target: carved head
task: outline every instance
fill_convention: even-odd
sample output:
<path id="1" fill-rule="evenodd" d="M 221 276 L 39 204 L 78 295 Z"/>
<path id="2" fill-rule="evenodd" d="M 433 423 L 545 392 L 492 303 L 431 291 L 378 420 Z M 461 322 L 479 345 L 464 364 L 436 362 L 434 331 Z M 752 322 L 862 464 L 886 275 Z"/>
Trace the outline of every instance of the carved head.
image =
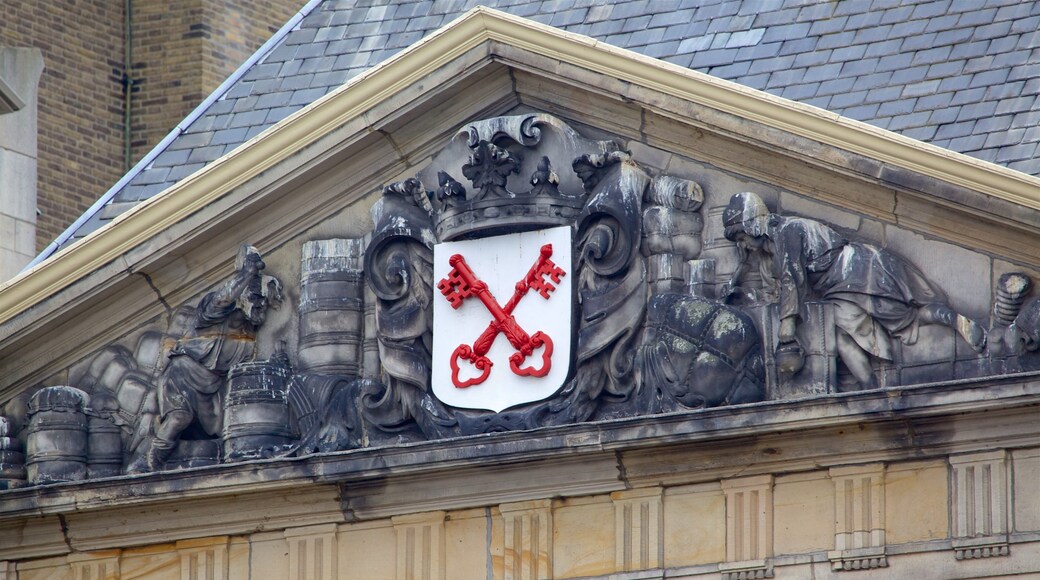
<path id="1" fill-rule="evenodd" d="M 745 234 L 754 238 L 767 235 L 770 215 L 768 208 L 764 202 L 757 194 L 750 192 L 744 192 L 733 195 L 723 213 L 724 236 L 731 241 L 737 241 L 739 234 Z"/>
<path id="2" fill-rule="evenodd" d="M 256 247 L 244 243 L 240 248 L 237 256 L 235 266 L 237 271 L 249 270 L 254 273 L 258 272 L 264 269 L 265 265 L 259 252 Z"/>

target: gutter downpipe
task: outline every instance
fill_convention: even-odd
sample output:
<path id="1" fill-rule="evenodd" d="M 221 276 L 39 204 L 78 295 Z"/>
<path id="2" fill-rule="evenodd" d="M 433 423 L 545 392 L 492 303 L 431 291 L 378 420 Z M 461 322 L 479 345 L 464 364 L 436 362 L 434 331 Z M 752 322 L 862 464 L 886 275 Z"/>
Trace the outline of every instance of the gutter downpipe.
<path id="1" fill-rule="evenodd" d="M 298 12 L 235 71 L 212 93 L 167 135 L 127 173 L 57 238 L 19 272 L 26 272 L 51 256 L 64 244 L 68 241 L 81 226 L 96 214 L 133 179 L 151 164 L 154 159 L 159 155 L 215 102 L 219 100 L 255 64 L 269 53 L 291 31 L 324 0 L 309 0 L 305 6 Z"/>
<path id="2" fill-rule="evenodd" d="M 124 7 L 125 16 L 124 43 L 124 71 L 123 75 L 124 93 L 124 172 L 131 170 L 131 141 L 132 101 L 132 92 L 134 81 L 132 74 L 132 0 L 125 0 Z"/>

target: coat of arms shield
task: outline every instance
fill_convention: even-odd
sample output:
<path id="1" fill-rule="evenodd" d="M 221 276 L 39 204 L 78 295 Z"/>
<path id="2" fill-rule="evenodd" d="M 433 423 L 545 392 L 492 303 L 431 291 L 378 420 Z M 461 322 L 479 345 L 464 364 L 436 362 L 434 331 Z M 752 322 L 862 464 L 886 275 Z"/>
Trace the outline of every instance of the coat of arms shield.
<path id="1" fill-rule="evenodd" d="M 449 406 L 498 412 L 516 405 L 537 401 L 553 395 L 565 382 L 570 371 L 572 322 L 572 234 L 569 226 L 439 244 L 434 246 L 434 279 L 438 291 L 434 296 L 434 318 L 431 386 L 437 398 Z"/>

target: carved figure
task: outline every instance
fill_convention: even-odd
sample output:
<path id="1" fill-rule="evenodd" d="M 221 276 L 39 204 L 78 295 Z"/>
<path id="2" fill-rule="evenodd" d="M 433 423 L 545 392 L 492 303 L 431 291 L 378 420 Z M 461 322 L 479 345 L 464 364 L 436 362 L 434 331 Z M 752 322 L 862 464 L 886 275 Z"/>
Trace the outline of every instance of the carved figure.
<path id="1" fill-rule="evenodd" d="M 268 306 L 276 306 L 281 300 L 281 283 L 275 278 L 262 274 L 265 264 L 256 248 L 246 245 L 240 250 L 236 264 L 236 273 L 221 288 L 205 295 L 196 308 L 193 327 L 178 341 L 170 353 L 168 362 L 158 381 L 160 422 L 153 439 L 138 449 L 128 468 L 128 474 L 160 470 L 180 438 L 185 435 L 192 439 L 214 439 L 220 436 L 223 423 L 223 398 L 228 370 L 234 365 L 254 359 L 256 330 L 264 323 Z"/>
<path id="2" fill-rule="evenodd" d="M 759 196 L 747 192 L 733 195 L 723 215 L 726 238 L 737 243 L 741 256 L 741 264 L 724 290 L 724 298 L 734 294 L 751 255 L 756 253 L 762 261 L 765 276 L 777 284 L 780 323 L 778 352 L 786 355 L 782 359 L 797 361 L 796 327 L 804 317 L 803 309 L 807 300 L 820 299 L 833 304 L 838 355 L 859 383 L 866 388 L 876 387 L 870 357 L 893 361 L 892 336 L 914 345 L 920 324 L 939 324 L 951 327 L 979 353 L 986 347 L 986 332 L 982 326 L 953 310 L 940 289 L 934 287 L 919 270 L 900 257 L 882 248 L 850 241 L 826 225 L 811 219 L 787 217 L 771 214 Z M 796 373 L 799 365 L 795 361 L 787 370 Z"/>

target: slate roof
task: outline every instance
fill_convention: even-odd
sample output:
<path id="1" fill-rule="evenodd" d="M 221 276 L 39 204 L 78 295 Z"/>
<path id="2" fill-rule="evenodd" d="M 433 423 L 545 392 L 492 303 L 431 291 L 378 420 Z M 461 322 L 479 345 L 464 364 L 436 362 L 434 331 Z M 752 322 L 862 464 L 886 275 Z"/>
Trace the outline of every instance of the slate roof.
<path id="1" fill-rule="evenodd" d="M 102 209 L 75 229 L 67 243 L 86 235 L 131 206 L 162 191 L 370 67 L 382 61 L 479 4 L 521 16 L 836 113 L 1040 177 L 1040 2 L 1013 0 L 634 0 L 605 3 L 599 0 L 326 0 L 306 5 L 301 22 L 277 41 L 222 94 L 120 189 Z"/>

